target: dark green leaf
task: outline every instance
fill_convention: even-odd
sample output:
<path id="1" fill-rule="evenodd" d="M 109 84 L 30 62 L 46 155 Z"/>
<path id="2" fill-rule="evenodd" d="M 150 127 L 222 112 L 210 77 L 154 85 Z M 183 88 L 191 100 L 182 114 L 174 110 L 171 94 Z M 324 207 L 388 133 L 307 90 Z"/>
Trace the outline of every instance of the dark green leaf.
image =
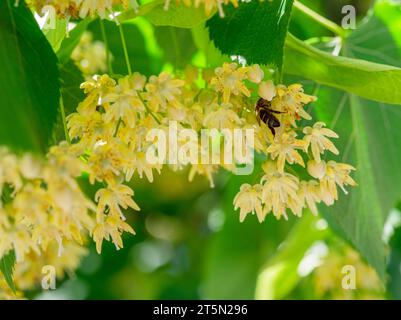
<path id="1" fill-rule="evenodd" d="M 210 31 L 210 36 L 216 45 L 224 54 L 231 55 L 239 55 L 244 56 L 248 63 L 257 63 L 267 65 L 273 65 L 281 69 L 283 57 L 283 49 L 292 7 L 294 0 L 275 0 L 271 1 L 252 1 L 248 3 L 241 3 L 237 9 L 230 5 L 224 8 L 225 14 L 225 18 L 216 15 L 206 23 Z"/>
<path id="2" fill-rule="evenodd" d="M 15 8 L 13 0 L 5 0 L 0 2 L 0 60 L 2 64 L 2 70 L 0 74 L 0 144 L 11 146 L 16 149 L 43 151 L 46 149 L 52 131 L 53 125 L 56 120 L 59 101 L 59 77 L 57 67 L 57 59 L 45 37 L 39 28 L 32 14 L 23 1 Z"/>
<path id="3" fill-rule="evenodd" d="M 3 275 L 5 280 L 8 285 L 12 290 L 14 293 L 16 290 L 15 285 L 13 279 L 13 273 L 16 261 L 15 252 L 12 250 L 7 254 L 3 256 L 0 260 L 0 270 Z"/>

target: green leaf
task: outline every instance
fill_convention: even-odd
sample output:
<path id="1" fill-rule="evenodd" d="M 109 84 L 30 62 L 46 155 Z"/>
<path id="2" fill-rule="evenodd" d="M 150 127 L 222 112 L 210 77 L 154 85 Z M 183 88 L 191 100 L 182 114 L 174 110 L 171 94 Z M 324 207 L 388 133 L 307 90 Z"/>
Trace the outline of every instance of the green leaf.
<path id="1" fill-rule="evenodd" d="M 321 230 L 316 227 L 317 219 L 308 210 L 302 218 L 293 228 L 285 241 L 280 247 L 276 255 L 270 259 L 259 275 L 256 287 L 256 299 L 266 300 L 283 299 L 293 290 L 300 280 L 300 276 L 298 272 L 298 267 L 307 251 L 316 241 L 324 239 L 329 230 Z"/>
<path id="2" fill-rule="evenodd" d="M 53 125 L 56 120 L 59 103 L 59 76 L 57 68 L 57 59 L 45 37 L 39 28 L 31 12 L 22 1 L 18 7 L 14 7 L 14 1 L 10 0 L 0 1 L 0 60 L 2 64 L 2 70 L 0 74 L 0 144 L 10 146 L 16 149 L 45 151 L 52 132 Z"/>
<path id="3" fill-rule="evenodd" d="M 191 29 L 192 34 L 194 42 L 199 50 L 205 55 L 206 67 L 216 68 L 222 65 L 225 61 L 230 61 L 230 57 L 224 55 L 217 49 L 212 41 L 210 41 L 209 33 L 207 29 L 204 24 L 195 27 Z"/>
<path id="4" fill-rule="evenodd" d="M 196 8 L 193 6 L 189 7 L 181 3 L 182 4 L 175 3 L 175 1 L 171 1 L 168 10 L 164 10 L 165 2 L 164 0 L 158 3 L 154 8 L 144 15 L 151 23 L 157 26 L 170 26 L 184 28 L 191 28 L 204 22 L 210 17 L 206 15 L 203 7 Z"/>
<path id="5" fill-rule="evenodd" d="M 186 29 L 167 26 L 155 27 L 155 35 L 158 43 L 164 53 L 164 59 L 168 62 L 172 63 L 174 67 L 180 69 L 184 69 L 187 64 L 190 63 L 192 57 L 197 51 L 197 49 L 192 38 L 191 30 Z"/>
<path id="6" fill-rule="evenodd" d="M 255 63 L 273 65 L 281 69 L 283 57 L 283 49 L 293 3 L 293 0 L 274 0 L 272 1 L 253 1 L 246 3 L 241 3 L 237 9 L 231 5 L 224 8 L 225 14 L 225 18 L 216 15 L 206 23 L 210 31 L 210 36 L 216 46 L 223 53 L 229 55 L 242 55 L 250 64 Z"/>
<path id="7" fill-rule="evenodd" d="M 401 197 L 401 173 L 398 169 L 401 156 L 401 108 L 361 98 L 349 93 L 326 87 L 322 87 L 319 92 L 319 99 L 314 107 L 319 119 L 325 122 L 341 136 L 337 144 L 342 153 L 342 158 L 337 160 L 354 165 L 357 170 L 354 177 L 359 186 L 349 191 L 348 195 L 340 194 L 340 200 L 332 207 L 321 207 L 322 212 L 328 217 L 329 223 L 342 230 L 346 237 L 359 251 L 368 263 L 372 265 L 384 280 L 385 274 L 386 250 L 382 238 L 383 226 L 388 214 Z M 370 20 L 351 35 L 346 44 L 345 52 L 349 55 L 356 58 L 366 58 L 371 55 L 370 59 L 376 62 L 383 62 L 390 59 L 395 62 L 399 59 L 399 49 L 391 36 L 385 24 L 374 15 Z M 380 51 L 374 50 L 378 45 L 387 49 Z M 401 18 L 401 10 L 398 17 Z M 401 65 L 401 61 L 396 64 Z"/>
<path id="8" fill-rule="evenodd" d="M 66 36 L 67 28 L 67 21 L 64 19 L 56 19 L 55 26 L 55 28 L 51 29 L 42 29 L 42 30 L 53 49 L 56 53 L 59 50 L 61 45 L 63 41 Z"/>
<path id="9" fill-rule="evenodd" d="M 386 41 L 392 36 L 388 34 L 383 37 L 379 36 L 375 38 L 376 43 L 369 44 L 376 47 L 372 55 L 376 56 L 375 62 L 380 61 L 382 63 L 376 63 L 364 60 L 360 60 L 367 58 L 372 61 L 371 56 L 371 48 L 361 48 L 356 44 L 355 51 L 358 51 L 358 59 L 343 57 L 338 57 L 315 48 L 305 43 L 290 35 L 287 37 L 284 64 L 285 73 L 301 76 L 308 79 L 314 80 L 315 82 L 351 92 L 361 97 L 376 101 L 393 104 L 400 104 L 401 102 L 401 69 L 387 64 L 397 64 L 397 59 L 388 56 L 376 48 Z M 347 42 L 352 46 L 352 41 Z M 363 54 L 369 51 L 370 54 Z M 375 26 L 380 28 L 380 25 Z"/>
<path id="10" fill-rule="evenodd" d="M 12 250 L 7 254 L 3 256 L 0 260 L 0 270 L 3 275 L 5 280 L 8 285 L 12 290 L 14 293 L 16 290 L 15 285 L 13 279 L 13 273 L 16 261 L 15 252 Z"/>
<path id="11" fill-rule="evenodd" d="M 61 93 L 64 105 L 64 108 L 66 116 L 76 111 L 76 109 L 79 103 L 84 100 L 85 96 L 84 92 L 80 88 L 81 83 L 85 81 L 81 72 L 76 65 L 74 61 L 70 60 L 60 66 Z M 66 139 L 64 130 L 64 126 L 62 117 L 60 112 L 56 123 L 53 132 L 53 139 L 55 144 L 61 141 Z"/>
<path id="12" fill-rule="evenodd" d="M 71 55 L 75 48 L 78 44 L 82 35 L 86 30 L 89 24 L 92 20 L 88 18 L 86 18 L 78 23 L 69 33 L 69 35 L 64 38 L 57 53 L 57 57 L 58 57 L 60 63 L 63 64 L 69 61 Z"/>

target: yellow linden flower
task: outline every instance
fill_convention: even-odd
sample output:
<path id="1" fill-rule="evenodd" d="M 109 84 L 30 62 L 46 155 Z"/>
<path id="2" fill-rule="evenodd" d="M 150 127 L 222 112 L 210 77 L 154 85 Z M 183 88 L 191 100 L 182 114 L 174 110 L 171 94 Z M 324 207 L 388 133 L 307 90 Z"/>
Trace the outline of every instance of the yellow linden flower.
<path id="1" fill-rule="evenodd" d="M 146 94 L 146 98 L 152 110 L 157 111 L 160 109 L 163 111 L 167 108 L 167 104 L 171 104 L 174 106 L 180 105 L 179 104 L 178 96 L 182 93 L 181 89 L 184 85 L 185 81 L 178 79 L 174 79 L 171 75 L 166 72 L 162 72 L 159 76 L 151 76 L 148 83 L 146 86 L 147 93 Z"/>
<path id="2" fill-rule="evenodd" d="M 83 257 L 87 255 L 88 251 L 86 248 L 73 242 L 67 242 L 66 240 L 61 256 L 59 252 L 57 245 L 52 244 L 45 250 L 38 254 L 32 251 L 27 254 L 24 261 L 16 264 L 14 272 L 15 286 L 22 290 L 30 290 L 40 285 L 43 277 L 42 268 L 49 265 L 55 268 L 57 278 L 62 279 L 67 274 L 73 274 L 78 267 Z"/>
<path id="3" fill-rule="evenodd" d="M 243 184 L 240 189 L 240 191 L 235 197 L 233 202 L 234 206 L 234 210 L 240 209 L 240 222 L 243 222 L 247 215 L 247 214 L 252 212 L 254 215 L 255 211 L 259 221 L 262 222 L 264 221 L 265 217 L 260 197 L 262 190 L 262 186 L 259 184 L 252 186 L 248 184 Z"/>
<path id="4" fill-rule="evenodd" d="M 329 129 L 325 128 L 325 124 L 322 122 L 316 122 L 313 127 L 305 127 L 303 131 L 305 135 L 304 140 L 306 143 L 306 149 L 311 147 L 312 154 L 314 158 L 317 162 L 321 161 L 320 155 L 324 154 L 325 150 L 330 150 L 333 154 L 338 155 L 339 153 L 338 149 L 335 146 L 327 137 L 334 138 L 338 138 L 338 135 L 333 131 Z"/>
<path id="5" fill-rule="evenodd" d="M 5 184 L 9 184 L 16 191 L 20 189 L 22 185 L 22 181 L 19 174 L 18 163 L 18 159 L 15 155 L 10 153 L 6 148 L 0 148 L 0 196 L 2 193 L 2 191 Z M 2 202 L 0 197 L 0 208 Z"/>
<path id="6" fill-rule="evenodd" d="M 97 13 L 103 20 L 106 16 L 106 12 L 111 12 L 112 10 L 113 0 L 75 0 L 78 6 L 80 6 L 79 17 L 84 18 L 89 15 L 93 17 Z"/>
<path id="7" fill-rule="evenodd" d="M 223 95 L 223 102 L 227 104 L 230 100 L 231 95 L 237 95 L 242 94 L 249 98 L 250 94 L 250 91 L 245 85 L 243 81 L 247 79 L 247 75 L 248 69 L 243 67 L 237 68 L 237 63 L 224 63 L 222 67 L 216 68 L 215 72 L 216 76 L 210 80 L 210 84 L 217 92 L 221 92 Z"/>
<path id="8" fill-rule="evenodd" d="M 80 88 L 84 90 L 84 92 L 87 96 L 84 102 L 87 102 L 80 106 L 81 109 L 77 111 L 81 111 L 85 106 L 89 106 L 92 111 L 94 106 L 96 110 L 97 105 L 101 104 L 104 97 L 111 92 L 115 91 L 116 81 L 107 75 L 94 75 L 93 78 L 81 84 Z"/>
<path id="9" fill-rule="evenodd" d="M 128 232 L 135 235 L 135 231 L 126 223 L 119 218 L 113 215 L 109 215 L 104 221 L 98 222 L 93 231 L 93 239 L 95 242 L 97 251 L 100 255 L 104 238 L 105 239 L 110 242 L 110 237 L 116 248 L 118 250 L 123 247 L 123 244 L 121 236 L 123 232 Z"/>
<path id="10" fill-rule="evenodd" d="M 54 7 L 58 16 L 69 19 L 67 18 L 72 17 L 77 18 L 79 17 L 83 19 L 88 16 L 92 16 L 92 17 L 97 15 L 104 19 L 106 18 L 108 13 L 112 13 L 112 6 L 117 4 L 121 4 L 125 7 L 129 6 L 127 0 L 27 0 L 27 3 L 37 10 L 37 12 L 41 13 L 44 6 L 50 5 Z"/>
<path id="11" fill-rule="evenodd" d="M 96 193 L 95 197 L 95 201 L 98 202 L 98 208 L 97 210 L 98 214 L 103 214 L 107 212 L 112 215 L 120 216 L 123 221 L 125 218 L 120 208 L 126 209 L 131 208 L 138 211 L 140 210 L 139 206 L 136 204 L 132 198 L 134 194 L 133 190 L 125 185 L 119 184 L 117 185 L 110 185 L 106 188 L 99 189 Z"/>
<path id="12" fill-rule="evenodd" d="M 259 84 L 263 79 L 264 77 L 264 73 L 260 66 L 256 64 L 255 64 L 247 68 L 247 79 L 252 82 L 255 83 Z"/>
<path id="13" fill-rule="evenodd" d="M 136 151 L 132 156 L 132 164 L 129 165 L 128 168 L 126 175 L 126 179 L 127 181 L 131 180 L 132 177 L 135 172 L 138 172 L 138 174 L 141 179 L 143 178 L 144 173 L 149 182 L 153 183 L 153 169 L 155 169 L 160 175 L 161 167 L 163 167 L 159 164 L 152 164 L 147 161 L 146 154 L 146 152 L 142 151 Z"/>
<path id="14" fill-rule="evenodd" d="M 284 120 L 288 122 L 291 126 L 296 127 L 296 122 L 302 118 L 307 120 L 311 120 L 311 116 L 304 110 L 304 106 L 312 102 L 316 101 L 316 97 L 304 94 L 302 86 L 299 84 L 295 84 L 288 87 L 281 85 L 276 86 L 277 93 L 275 97 L 272 102 L 272 109 L 284 112 Z"/>
<path id="15" fill-rule="evenodd" d="M 193 181 L 194 176 L 197 174 L 206 176 L 206 177 L 209 181 L 211 189 L 215 187 L 214 183 L 213 174 L 217 172 L 218 170 L 218 165 L 210 164 L 204 164 L 200 163 L 198 164 L 191 164 L 191 168 L 189 174 L 189 178 L 188 178 L 190 182 Z"/>
<path id="16" fill-rule="evenodd" d="M 76 64 L 86 78 L 90 77 L 96 74 L 104 72 L 107 70 L 107 54 L 105 45 L 100 41 L 93 41 L 93 35 L 90 31 L 85 31 L 80 40 L 79 44 L 75 48 L 71 55 L 71 59 L 75 61 Z M 111 53 L 109 53 L 111 60 L 112 58 Z"/>
<path id="17" fill-rule="evenodd" d="M 90 168 L 90 181 L 92 184 L 96 181 L 105 181 L 109 184 L 113 184 L 117 177 L 122 177 L 122 170 L 126 165 L 128 158 L 127 154 L 128 150 L 120 141 L 115 138 L 105 141 L 100 141 L 95 146 L 92 153 L 90 155 L 88 161 L 88 165 Z"/>
<path id="18" fill-rule="evenodd" d="M 284 172 L 285 163 L 293 164 L 296 163 L 304 167 L 305 165 L 303 160 L 301 156 L 296 149 L 304 149 L 306 144 L 303 140 L 296 139 L 296 133 L 293 131 L 277 135 L 272 145 L 270 145 L 266 151 L 271 154 L 271 157 L 274 161 L 277 157 L 277 166 L 280 173 Z"/>
<path id="19" fill-rule="evenodd" d="M 102 102 L 105 103 L 111 103 L 106 112 L 104 116 L 105 122 L 112 122 L 117 123 L 121 119 L 127 125 L 132 128 L 136 125 L 138 114 L 145 111 L 145 108 L 135 89 L 134 89 L 138 84 L 133 81 L 135 76 L 135 74 L 132 78 L 128 77 L 121 78 L 116 86 L 115 91 L 105 96 Z"/>
<path id="20" fill-rule="evenodd" d="M 323 260 L 322 264 L 314 271 L 313 278 L 316 292 L 321 298 L 338 299 L 342 300 L 347 299 L 355 300 L 358 299 L 380 299 L 384 298 L 384 290 L 380 279 L 375 271 L 370 267 L 364 263 L 358 253 L 349 247 L 342 244 L 329 252 L 327 256 Z M 355 273 L 356 279 L 355 283 L 357 290 L 347 290 L 343 288 L 341 284 L 344 276 L 342 270 L 345 265 L 350 265 L 354 267 L 356 271 Z"/>
<path id="21" fill-rule="evenodd" d="M 320 186 L 318 182 L 314 180 L 309 180 L 311 181 L 301 181 L 300 184 L 298 192 L 298 196 L 300 200 L 303 204 L 303 208 L 304 208 L 308 207 L 315 216 L 318 215 L 318 210 L 316 204 L 321 202 L 320 195 L 320 190 L 319 186 Z"/>
<path id="22" fill-rule="evenodd" d="M 83 113 L 79 112 L 71 114 L 67 118 L 67 126 L 70 138 L 73 139 L 79 139 L 86 149 L 87 148 L 93 146 L 100 140 L 107 140 L 112 137 L 115 131 L 115 125 L 110 123 L 105 123 L 103 116 L 100 112 L 95 111 L 90 113 Z"/>
<path id="23" fill-rule="evenodd" d="M 33 250 L 38 253 L 40 252 L 38 245 L 33 241 L 28 227 L 19 226 L 17 230 L 15 226 L 13 229 L 9 229 L 1 227 L 0 229 L 2 236 L 0 239 L 0 258 L 7 254 L 10 250 L 14 250 L 16 257 L 16 261 L 19 262 L 23 261 L 27 253 Z"/>
<path id="24" fill-rule="evenodd" d="M 302 206 L 302 202 L 298 196 L 299 182 L 298 178 L 290 174 L 284 172 L 272 171 L 271 168 L 271 164 L 263 166 L 266 173 L 262 178 L 261 182 L 263 187 L 261 199 L 263 204 L 265 204 L 267 212 L 272 211 L 274 216 L 279 219 L 283 216 L 287 220 L 286 208 L 289 207 L 296 215 L 300 215 L 299 211 Z"/>
<path id="25" fill-rule="evenodd" d="M 274 97 L 275 97 L 277 93 L 276 88 L 272 80 L 267 80 L 269 81 L 265 81 L 261 82 L 258 88 L 258 92 L 259 96 L 268 101 L 272 101 Z"/>
<path id="26" fill-rule="evenodd" d="M 209 111 L 203 120 L 203 125 L 207 128 L 213 128 L 221 130 L 224 129 L 231 129 L 238 128 L 242 122 L 240 118 L 237 113 L 232 110 L 233 106 L 229 103 L 224 103 L 220 106 L 216 104 L 211 106 L 211 110 L 214 111 Z"/>
<path id="27" fill-rule="evenodd" d="M 308 161 L 308 172 L 315 178 L 320 179 L 320 186 L 321 198 L 324 203 L 329 206 L 333 204 L 338 199 L 337 184 L 347 195 L 347 192 L 344 187 L 347 185 L 356 186 L 356 182 L 350 177 L 350 172 L 356 169 L 350 165 L 342 163 L 337 163 L 333 161 L 326 162 L 321 160 L 320 164 L 313 160 Z"/>

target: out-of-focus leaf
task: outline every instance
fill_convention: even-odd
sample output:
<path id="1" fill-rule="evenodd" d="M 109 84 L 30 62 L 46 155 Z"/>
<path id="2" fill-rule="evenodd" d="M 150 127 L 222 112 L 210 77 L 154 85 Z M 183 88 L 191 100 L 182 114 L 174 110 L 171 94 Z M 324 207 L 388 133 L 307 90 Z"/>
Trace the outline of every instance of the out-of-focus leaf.
<path id="1" fill-rule="evenodd" d="M 13 273 L 16 261 L 15 252 L 12 250 L 1 258 L 0 261 L 0 270 L 3 275 L 5 280 L 7 284 L 12 290 L 14 293 L 16 289 L 15 284 L 13 278 Z"/>
<path id="2" fill-rule="evenodd" d="M 296 224 L 291 232 L 274 257 L 269 260 L 266 265 L 259 274 L 256 289 L 255 298 L 264 300 L 283 299 L 293 290 L 299 281 L 300 277 L 298 271 L 298 267 L 306 252 L 315 242 L 324 238 L 327 233 L 327 229 L 318 229 L 316 226 L 317 219 L 308 211 L 303 218 Z"/>
<path id="3" fill-rule="evenodd" d="M 165 60 L 173 64 L 176 68 L 183 69 L 191 60 L 191 59 L 197 50 L 193 41 L 191 31 L 187 29 L 167 26 L 161 26 L 155 28 L 155 35 L 159 45 L 162 49 L 164 53 Z"/>
<path id="4" fill-rule="evenodd" d="M 202 298 L 211 299 L 254 299 L 256 284 L 259 272 L 265 262 L 274 252 L 292 226 L 291 222 L 283 223 L 270 215 L 263 224 L 259 223 L 256 216 L 249 215 L 243 223 L 239 223 L 239 211 L 235 212 L 233 208 L 233 199 L 243 183 L 251 183 L 260 178 L 260 168 L 254 170 L 254 174 L 250 176 L 233 176 L 224 187 L 224 195 L 222 199 L 225 221 L 222 229 L 214 235 L 209 244 L 204 259 L 205 267 L 202 291 Z"/>
<path id="5" fill-rule="evenodd" d="M 0 144 L 7 145 L 17 149 L 44 151 L 48 144 L 57 115 L 59 103 L 59 76 L 57 68 L 57 59 L 45 37 L 39 28 L 32 14 L 23 1 L 18 7 L 14 7 L 14 1 L 10 0 L 0 1 L 0 60 L 2 64 L 2 70 L 0 74 Z"/>
<path id="6" fill-rule="evenodd" d="M 315 105 L 314 109 L 320 120 L 325 122 L 341 136 L 337 144 L 342 153 L 340 161 L 354 165 L 357 170 L 354 177 L 359 185 L 351 190 L 348 195 L 340 194 L 340 199 L 334 206 L 321 208 L 331 224 L 341 228 L 346 236 L 362 255 L 378 272 L 383 280 L 385 271 L 385 259 L 386 253 L 382 238 L 384 222 L 391 209 L 396 205 L 401 195 L 401 172 L 397 169 L 401 155 L 401 108 L 360 98 L 354 95 L 325 87 L 319 90 L 319 99 Z M 394 41 L 385 24 L 374 15 L 371 19 L 352 34 L 346 44 L 345 51 L 349 56 L 357 58 L 368 58 L 375 62 L 400 61 L 400 54 Z M 374 56 L 371 50 L 379 44 L 387 49 Z M 400 62 L 396 64 L 401 66 Z"/>
<path id="7" fill-rule="evenodd" d="M 136 25 L 129 22 L 127 22 L 122 24 L 131 65 L 134 71 L 137 71 L 143 74 L 148 75 L 154 74 L 159 72 L 161 67 L 160 61 L 151 56 L 150 55 L 147 50 L 144 37 Z M 113 58 L 112 61 L 113 70 L 115 74 L 127 74 L 127 68 L 124 55 L 119 29 L 115 22 L 104 20 L 104 24 L 110 50 Z M 96 20 L 89 25 L 88 30 L 92 32 L 94 36 L 94 40 L 103 41 L 102 33 L 101 32 L 99 20 Z"/>
<path id="8" fill-rule="evenodd" d="M 207 22 L 210 32 L 210 36 L 216 45 L 224 54 L 231 55 L 239 55 L 244 57 L 248 63 L 257 63 L 267 65 L 273 65 L 281 69 L 283 56 L 283 49 L 293 3 L 293 0 L 275 0 L 271 1 L 253 1 L 241 3 L 237 9 L 231 5 L 224 8 L 225 17 L 215 16 Z"/>

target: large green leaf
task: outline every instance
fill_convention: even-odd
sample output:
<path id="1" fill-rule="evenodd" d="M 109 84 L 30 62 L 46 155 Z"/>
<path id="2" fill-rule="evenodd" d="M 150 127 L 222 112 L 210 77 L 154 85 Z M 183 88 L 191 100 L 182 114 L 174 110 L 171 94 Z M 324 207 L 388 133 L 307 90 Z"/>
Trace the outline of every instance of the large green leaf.
<path id="1" fill-rule="evenodd" d="M 0 263 L 0 271 L 9 287 L 15 292 L 16 288 L 13 279 L 13 273 L 16 261 L 15 253 L 13 250 L 2 257 L 1 256 Z"/>
<path id="2" fill-rule="evenodd" d="M 57 67 L 57 59 L 45 37 L 39 28 L 32 14 L 23 1 L 15 8 L 13 0 L 2 0 L 0 4 L 0 59 L 2 66 L 2 70 L 0 74 L 0 144 L 8 145 L 16 149 L 43 151 L 46 149 L 52 130 L 53 125 L 56 120 L 59 102 L 59 77 Z"/>
<path id="3" fill-rule="evenodd" d="M 294 0 L 275 0 L 271 1 L 252 1 L 245 3 L 241 3 L 237 9 L 232 6 L 225 7 L 225 17 L 215 16 L 207 22 L 210 32 L 210 36 L 216 45 L 224 54 L 231 55 L 241 55 L 250 63 L 269 64 L 281 68 L 283 55 L 283 49 L 292 7 Z"/>
<path id="4" fill-rule="evenodd" d="M 398 169 L 401 156 L 401 107 L 389 105 L 361 98 L 349 93 L 326 87 L 322 87 L 319 92 L 319 99 L 314 108 L 318 117 L 339 133 L 341 138 L 337 144 L 342 152 L 341 158 L 337 160 L 353 164 L 357 170 L 355 176 L 358 186 L 350 191 L 348 195 L 340 195 L 340 201 L 330 208 L 321 207 L 328 219 L 336 228 L 340 228 L 346 236 L 384 279 L 386 253 L 382 238 L 383 225 L 387 215 L 401 197 L 401 173 Z M 401 67 L 400 51 L 384 22 L 373 15 L 370 20 L 353 33 L 347 41 L 344 52 L 354 58 L 370 59 L 375 62 L 391 61 Z M 378 46 L 386 49 L 379 52 L 372 49 Z M 386 83 L 380 83 L 382 90 L 387 90 Z M 398 17 L 401 20 L 401 10 Z M 397 89 L 393 88 L 395 96 Z"/>
<path id="5" fill-rule="evenodd" d="M 347 57 L 338 57 L 317 49 L 290 35 L 287 38 L 285 51 L 284 68 L 286 73 L 301 76 L 305 78 L 311 79 L 321 84 L 328 85 L 340 89 L 345 90 L 365 98 L 381 102 L 393 104 L 400 104 L 401 102 L 401 69 L 393 65 L 397 65 L 397 60 L 387 55 L 389 48 L 385 47 L 386 53 L 381 50 L 377 50 L 378 47 L 383 48 L 382 44 L 389 38 L 378 35 L 375 39 L 375 43 L 371 43 L 369 48 L 361 48 L 356 42 L 353 48 L 358 54 L 354 57 L 360 57 L 360 59 L 355 59 Z M 373 59 L 382 63 L 376 63 L 364 60 L 363 59 L 368 58 L 372 61 L 371 57 L 373 46 L 375 47 L 373 55 L 380 59 Z M 379 31 L 382 24 L 378 19 L 375 23 L 375 26 Z"/>

